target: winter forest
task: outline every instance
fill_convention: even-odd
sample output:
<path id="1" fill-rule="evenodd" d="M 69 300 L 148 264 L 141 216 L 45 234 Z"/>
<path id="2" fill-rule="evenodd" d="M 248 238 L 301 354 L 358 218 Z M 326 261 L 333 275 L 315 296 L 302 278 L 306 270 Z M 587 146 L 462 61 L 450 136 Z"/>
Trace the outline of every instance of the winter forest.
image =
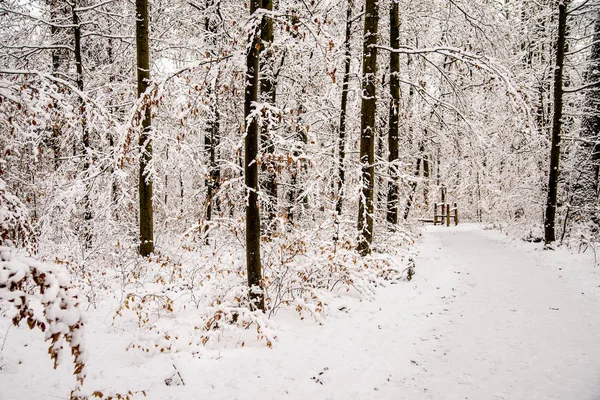
<path id="1" fill-rule="evenodd" d="M 0 0 L 0 399 L 286 399 L 600 399 L 600 274 L 596 257 L 600 242 L 600 2 L 591 0 Z"/>

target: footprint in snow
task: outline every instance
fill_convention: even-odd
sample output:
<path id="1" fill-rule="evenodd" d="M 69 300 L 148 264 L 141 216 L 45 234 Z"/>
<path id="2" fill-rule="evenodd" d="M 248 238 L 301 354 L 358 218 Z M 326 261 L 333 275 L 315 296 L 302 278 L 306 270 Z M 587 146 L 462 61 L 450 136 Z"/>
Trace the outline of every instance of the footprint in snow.
<path id="1" fill-rule="evenodd" d="M 325 376 L 325 372 L 329 370 L 328 366 L 327 368 L 326 366 L 325 368 L 315 376 L 311 377 L 311 378 L 314 382 L 318 384 L 323 385 L 329 381 L 328 377 Z"/>

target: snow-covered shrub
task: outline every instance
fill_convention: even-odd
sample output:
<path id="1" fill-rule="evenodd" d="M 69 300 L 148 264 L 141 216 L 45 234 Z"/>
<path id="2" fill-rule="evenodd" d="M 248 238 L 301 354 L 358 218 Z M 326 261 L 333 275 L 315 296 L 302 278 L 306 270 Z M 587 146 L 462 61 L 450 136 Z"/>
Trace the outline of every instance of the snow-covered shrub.
<path id="1" fill-rule="evenodd" d="M 35 237 L 28 218 L 28 210 L 18 197 L 15 196 L 7 190 L 5 181 L 0 178 L 0 245 L 13 245 L 26 248 L 29 250 L 33 250 L 35 246 Z"/>
<path id="2" fill-rule="evenodd" d="M 250 310 L 249 303 L 244 248 L 238 240 L 241 231 L 239 225 L 229 220 L 215 226 L 211 233 L 211 244 L 207 246 L 202 233 L 196 238 L 191 234 L 182 239 L 179 248 L 167 253 L 160 253 L 149 260 L 140 259 L 126 268 L 126 280 L 121 279 L 124 295 L 113 318 L 114 325 L 137 332 L 129 347 L 150 355 L 168 352 L 188 351 L 194 353 L 201 352 L 204 347 L 213 348 L 226 337 L 241 345 L 257 338 L 269 347 L 275 344 L 277 330 L 270 321 L 270 317 L 279 310 L 292 310 L 302 319 L 307 318 L 323 324 L 329 314 L 337 312 L 340 299 L 348 296 L 360 299 L 372 299 L 377 287 L 388 281 L 407 278 L 415 269 L 407 269 L 415 234 L 404 228 L 391 235 L 380 234 L 375 244 L 376 250 L 373 255 L 363 258 L 356 252 L 356 233 L 350 224 L 339 232 L 337 240 L 332 240 L 336 227 L 332 219 L 321 226 L 296 228 L 288 232 L 263 238 L 262 245 L 263 273 L 266 313 Z"/>
<path id="3" fill-rule="evenodd" d="M 33 259 L 18 256 L 15 249 L 0 245 L 0 305 L 8 305 L 14 326 L 24 322 L 32 329 L 37 328 L 45 333 L 45 340 L 50 342 L 48 352 L 54 363 L 54 369 L 67 357 L 70 349 L 74 367 L 74 374 L 77 382 L 76 387 L 71 393 L 71 399 L 77 399 L 82 398 L 79 390 L 85 379 L 85 355 L 83 339 L 83 322 L 79 307 L 79 299 L 77 291 L 72 289 L 66 276 L 59 266 L 41 263 Z"/>

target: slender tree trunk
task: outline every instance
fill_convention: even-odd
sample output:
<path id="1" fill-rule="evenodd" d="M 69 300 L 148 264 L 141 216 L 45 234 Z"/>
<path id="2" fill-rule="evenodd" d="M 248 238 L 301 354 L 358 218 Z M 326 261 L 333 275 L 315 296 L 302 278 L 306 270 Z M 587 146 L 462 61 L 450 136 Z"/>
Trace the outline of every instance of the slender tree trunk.
<path id="1" fill-rule="evenodd" d="M 301 207 L 296 207 L 299 206 L 298 198 L 304 194 L 300 188 L 298 188 L 298 175 L 303 168 L 296 163 L 291 167 L 290 180 L 290 189 L 288 192 L 288 209 L 287 216 L 289 227 L 293 226 L 295 217 L 294 210 L 297 210 L 297 214 L 300 214 Z M 297 141 L 292 154 L 295 159 L 298 160 L 306 148 L 307 136 L 301 124 L 301 116 L 304 111 L 303 105 L 299 105 L 297 112 L 298 113 L 297 118 L 295 137 Z M 307 206 L 307 196 L 303 197 L 304 206 Z"/>
<path id="2" fill-rule="evenodd" d="M 527 4 L 526 2 L 521 2 L 521 14 L 521 24 L 520 31 L 522 39 L 520 47 L 523 54 L 523 63 L 531 68 L 532 62 L 532 48 L 530 39 L 528 36 L 528 32 L 527 23 L 531 20 L 526 10 Z"/>
<path id="3" fill-rule="evenodd" d="M 220 187 L 220 166 L 217 161 L 218 155 L 218 147 L 220 143 L 220 115 L 218 107 L 218 82 L 220 73 L 217 70 L 217 76 L 215 80 L 214 86 L 209 89 L 210 105 L 210 115 L 208 119 L 205 134 L 205 150 L 208 155 L 208 171 L 209 175 L 206 181 L 207 195 L 207 204 L 205 234 L 207 243 L 208 243 L 208 235 L 209 223 L 213 218 L 213 208 L 218 205 L 215 200 L 215 195 Z M 215 36 L 217 32 L 217 24 L 208 15 L 205 20 L 205 31 L 208 36 L 207 45 L 214 54 L 217 44 Z M 207 0 L 207 9 L 214 4 L 214 0 Z"/>
<path id="4" fill-rule="evenodd" d="M 439 188 L 441 185 L 441 175 L 440 171 L 441 163 L 441 150 L 439 144 L 437 147 L 436 170 L 436 186 Z"/>
<path id="5" fill-rule="evenodd" d="M 410 183 L 410 189 L 409 196 L 408 198 L 403 217 L 404 220 L 407 220 L 411 209 L 413 204 L 414 199 L 416 192 L 417 186 L 417 182 L 415 181 Z M 417 160 L 415 172 L 415 178 L 418 178 L 420 174 L 421 161 L 422 161 L 421 157 L 420 156 Z"/>
<path id="6" fill-rule="evenodd" d="M 114 167 L 110 166 L 110 172 L 112 181 L 111 188 L 111 197 L 113 208 L 113 216 L 115 220 L 119 221 L 119 213 L 117 208 L 118 194 L 118 185 L 117 180 L 114 173 Z M 113 54 L 112 39 L 109 39 L 107 48 L 108 64 L 112 65 L 114 61 Z M 108 132 L 108 137 L 110 150 L 114 155 L 115 149 L 115 132 Z M 110 89 L 112 93 L 112 85 L 116 79 L 115 73 L 111 73 L 109 77 Z M 111 94 L 109 101 L 109 105 L 113 105 L 114 98 Z M 111 110 L 112 113 L 112 107 Z"/>
<path id="7" fill-rule="evenodd" d="M 338 182 L 336 208 L 337 215 L 340 216 L 342 212 L 344 195 L 345 173 L 345 168 L 344 164 L 345 160 L 346 132 L 347 107 L 351 64 L 351 39 L 352 17 L 353 0 L 348 0 L 347 7 L 345 39 L 344 42 L 344 72 L 342 86 L 341 108 L 340 115 L 339 135 L 338 144 Z"/>
<path id="8" fill-rule="evenodd" d="M 358 229 L 359 233 L 358 250 L 363 256 L 370 253 L 373 236 L 374 223 L 373 219 L 374 215 L 374 149 L 376 130 L 376 83 L 377 61 L 377 51 L 376 47 L 378 30 L 378 0 L 366 0 L 365 7 L 364 40 L 363 51 L 362 92 L 361 115 L 360 163 L 362 170 L 362 188 L 359 202 Z"/>
<path id="9" fill-rule="evenodd" d="M 218 108 L 216 107 L 218 95 L 216 85 L 213 91 L 215 99 L 211 102 L 215 105 L 211 107 L 213 113 L 210 118 L 205 136 L 205 148 L 209 158 L 209 176 L 206 183 L 207 189 L 207 213 L 206 220 L 212 222 L 213 208 L 216 204 L 214 197 L 220 186 L 220 167 L 217 161 L 218 153 L 218 147 L 220 143 L 220 114 Z"/>
<path id="10" fill-rule="evenodd" d="M 390 164 L 389 169 L 390 178 L 388 191 L 387 206 L 387 220 L 391 225 L 392 230 L 398 222 L 398 201 L 399 197 L 398 176 L 398 168 L 397 164 L 399 153 L 399 118 L 400 96 L 400 83 L 399 79 L 400 65 L 400 60 L 399 53 L 392 52 L 390 55 L 390 96 L 388 145 L 389 149 L 389 156 L 388 160 Z M 398 49 L 400 45 L 399 34 L 400 23 L 399 18 L 399 7 L 398 0 L 392 0 L 392 4 L 390 10 L 390 47 L 393 49 Z"/>
<path id="11" fill-rule="evenodd" d="M 58 19 L 64 11 L 59 6 L 59 0 L 49 0 L 50 14 L 50 19 L 52 23 L 50 30 L 53 44 L 59 44 L 59 38 L 60 28 L 56 25 L 59 25 L 63 22 Z M 54 157 L 54 167 L 55 171 L 59 169 L 60 147 L 60 122 L 58 118 L 55 118 L 52 125 L 52 132 L 51 145 Z M 58 77 L 61 70 L 61 67 L 64 50 L 62 49 L 54 49 L 51 54 L 52 62 L 52 74 L 54 77 Z M 59 103 L 57 99 L 53 99 L 53 109 L 56 114 Z"/>
<path id="12" fill-rule="evenodd" d="M 476 176 L 477 188 L 477 216 L 478 222 L 482 223 L 482 205 L 481 200 L 482 202 L 481 195 L 481 185 L 480 174 L 478 171 Z"/>
<path id="13" fill-rule="evenodd" d="M 275 147 L 271 133 L 271 125 L 269 118 L 265 118 L 261 128 L 261 140 L 265 155 L 265 159 L 262 165 L 262 169 L 265 173 L 266 177 L 263 183 L 264 191 L 267 198 L 267 214 L 268 222 L 266 232 L 270 233 L 277 215 L 277 200 L 278 196 L 277 189 L 276 167 L 273 159 L 275 151 Z M 261 69 L 264 75 L 260 78 L 260 91 L 262 100 L 275 106 L 276 98 L 274 67 L 274 54 L 272 46 L 274 38 L 273 23 L 273 18 L 270 16 L 263 16 L 261 24 L 261 37 L 264 50 L 261 55 Z M 262 0 L 262 8 L 268 11 L 273 11 L 273 0 Z"/>
<path id="14" fill-rule="evenodd" d="M 423 192 L 425 208 L 428 209 L 429 205 L 429 185 L 431 173 L 431 167 L 430 160 L 428 154 L 424 153 L 422 157 L 423 159 L 423 175 L 424 181 Z"/>
<path id="15" fill-rule="evenodd" d="M 83 65 L 81 47 L 81 28 L 78 14 L 76 13 L 77 2 L 72 3 L 72 14 L 74 41 L 74 53 L 76 68 L 76 84 L 79 91 L 83 92 L 84 88 L 83 73 Z M 87 125 L 87 120 L 85 99 L 79 95 L 78 101 L 79 103 L 79 112 L 81 120 L 83 151 L 83 166 L 84 174 L 87 174 L 90 166 L 90 144 L 89 131 Z M 84 209 L 84 225 L 83 229 L 85 246 L 88 247 L 91 245 L 92 237 L 91 225 L 92 215 L 91 206 L 89 198 L 89 185 L 86 185 L 86 193 L 83 199 Z"/>
<path id="16" fill-rule="evenodd" d="M 538 77 L 539 84 L 538 88 L 539 94 L 539 112 L 537 116 L 538 124 L 543 135 L 550 125 L 551 110 L 553 105 L 549 98 L 551 83 L 549 73 L 552 70 L 548 68 L 543 70 L 542 76 Z M 554 27 L 554 16 L 552 13 L 550 17 L 543 18 L 536 24 L 535 37 L 540 39 L 540 44 L 539 49 L 534 51 L 533 59 L 537 61 L 541 65 L 550 64 L 552 57 L 551 53 L 552 49 L 550 46 L 546 47 L 544 38 L 550 37 L 550 32 Z M 563 0 L 551 0 L 553 4 Z M 538 7 L 539 12 L 543 11 L 543 8 Z M 566 36 L 566 27 L 565 34 Z"/>
<path id="17" fill-rule="evenodd" d="M 139 172 L 139 183 L 138 187 L 139 199 L 140 255 L 147 256 L 154 251 L 153 228 L 153 202 L 152 178 L 148 170 L 148 166 L 152 159 L 152 142 L 150 134 L 151 126 L 151 108 L 149 99 L 144 99 L 142 106 L 142 131 L 139 138 L 140 151 Z M 138 97 L 142 97 L 148 87 L 150 78 L 149 51 L 148 0 L 136 0 L 136 40 L 137 62 L 137 89 Z"/>
<path id="18" fill-rule="evenodd" d="M 567 14 L 567 0 L 558 0 L 559 11 L 558 26 L 558 34 L 556 50 L 556 61 L 554 73 L 554 111 L 552 127 L 551 150 L 547 200 L 544 220 L 545 242 L 547 244 L 554 242 L 556 238 L 555 231 L 555 225 L 557 202 L 560 153 L 561 130 L 562 126 L 563 88 L 563 81 Z"/>
<path id="19" fill-rule="evenodd" d="M 183 218 L 184 210 L 184 191 L 183 172 L 181 168 L 179 170 L 179 175 L 180 195 L 180 217 Z"/>
<path id="20" fill-rule="evenodd" d="M 167 209 L 168 205 L 168 195 L 169 191 L 168 184 L 169 173 L 168 168 L 165 168 L 164 175 L 164 206 L 165 210 Z M 165 160 L 167 165 L 169 165 L 169 148 L 167 145 L 165 152 Z"/>
<path id="21" fill-rule="evenodd" d="M 249 43 L 246 64 L 247 69 L 245 95 L 244 112 L 246 124 L 245 151 L 244 171 L 247 194 L 246 215 L 246 256 L 249 292 L 252 307 L 264 311 L 264 299 L 262 289 L 262 277 L 260 251 L 260 239 L 261 235 L 260 212 L 258 200 L 258 170 L 257 159 L 258 155 L 259 129 L 256 118 L 248 119 L 255 110 L 253 104 L 259 100 L 259 68 L 260 46 L 259 21 L 252 20 L 253 27 L 249 34 Z M 261 5 L 260 0 L 250 0 L 250 14 L 252 18 Z"/>
<path id="22" fill-rule="evenodd" d="M 383 175 L 378 168 L 375 168 L 375 176 L 377 177 L 375 187 L 374 189 L 376 197 L 376 202 L 374 205 L 374 209 L 380 208 L 386 211 L 386 218 L 387 216 L 387 200 L 388 194 L 387 192 L 385 172 L 385 170 Z M 382 135 L 378 135 L 375 147 L 375 164 L 382 162 L 386 157 L 385 153 L 386 147 L 384 143 L 384 139 Z M 385 87 L 385 82 L 382 82 L 382 87 Z M 373 223 L 377 223 L 376 219 Z"/>

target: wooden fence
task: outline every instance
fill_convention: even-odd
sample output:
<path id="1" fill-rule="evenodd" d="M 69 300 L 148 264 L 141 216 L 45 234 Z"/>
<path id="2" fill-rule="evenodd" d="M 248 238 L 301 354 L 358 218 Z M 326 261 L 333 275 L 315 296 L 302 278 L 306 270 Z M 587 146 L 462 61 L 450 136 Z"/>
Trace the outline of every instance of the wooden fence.
<path id="1" fill-rule="evenodd" d="M 442 225 L 446 224 L 449 228 L 452 219 L 457 226 L 459 222 L 459 214 L 458 210 L 457 203 L 453 203 L 453 207 L 448 203 L 434 203 L 434 214 L 433 219 L 418 219 L 422 222 L 432 223 L 435 225 Z"/>

